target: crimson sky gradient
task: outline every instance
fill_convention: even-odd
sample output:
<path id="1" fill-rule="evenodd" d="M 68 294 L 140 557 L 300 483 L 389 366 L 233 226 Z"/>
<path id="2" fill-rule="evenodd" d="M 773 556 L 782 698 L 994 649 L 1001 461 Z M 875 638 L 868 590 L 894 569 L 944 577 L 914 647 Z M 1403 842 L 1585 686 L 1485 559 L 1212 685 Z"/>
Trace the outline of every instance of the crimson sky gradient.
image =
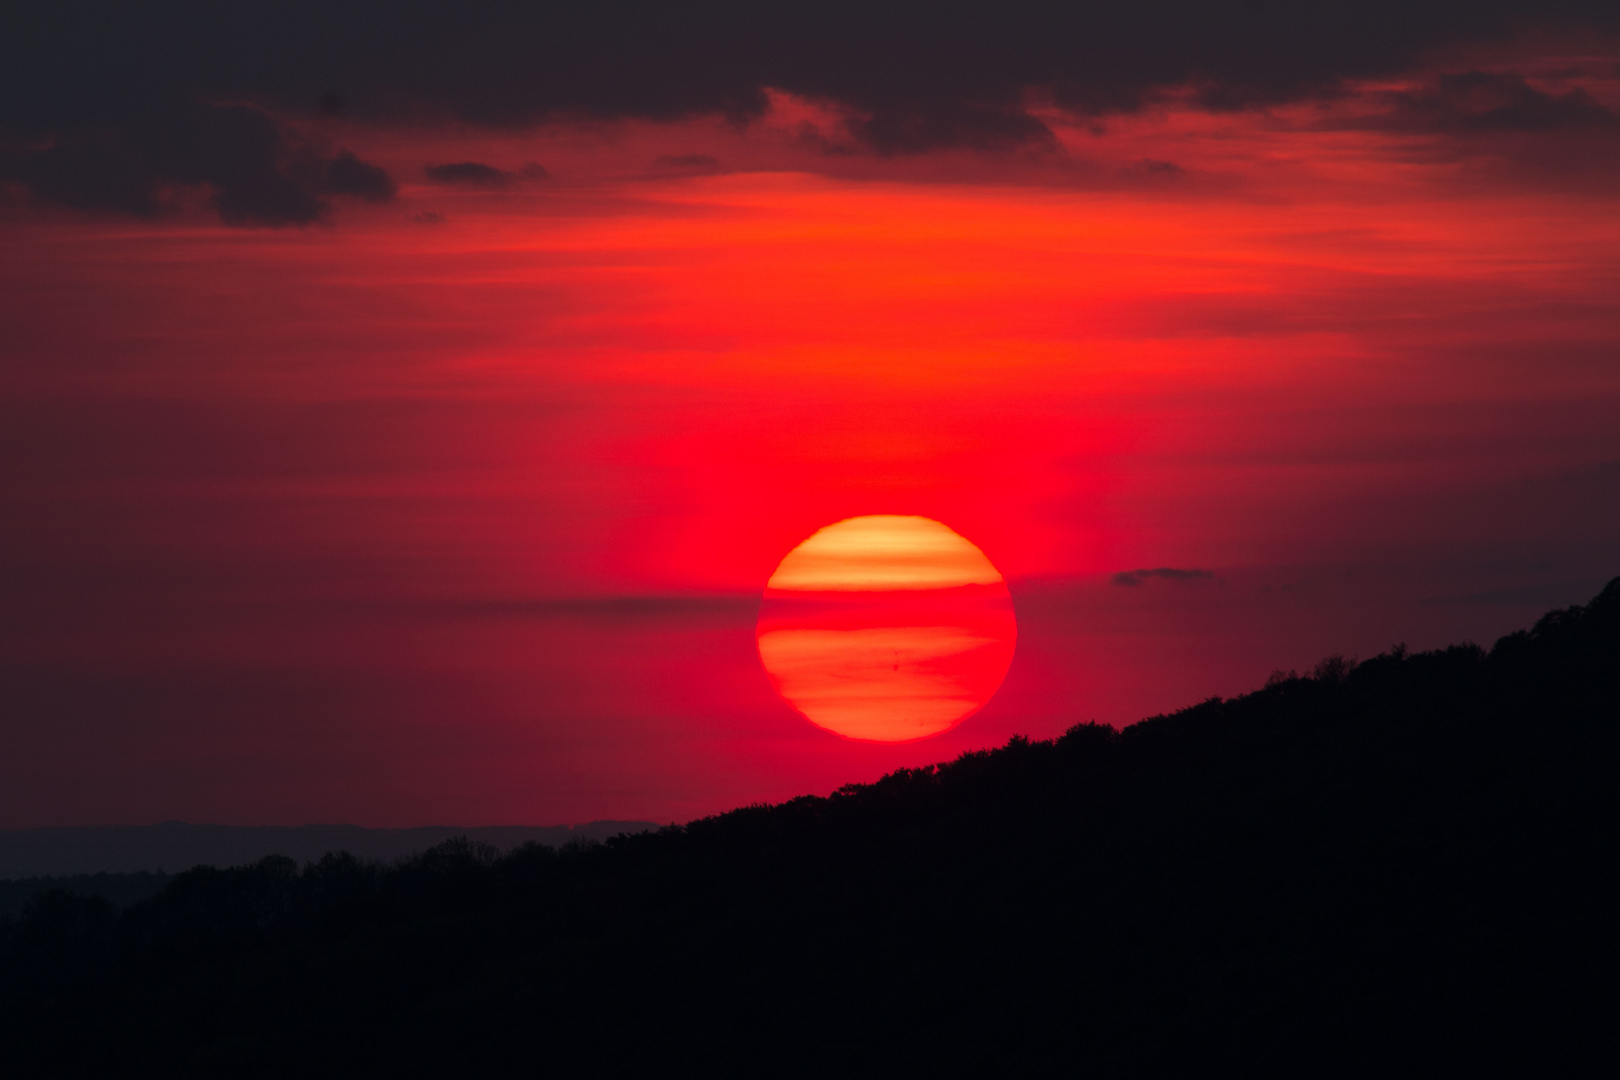
<path id="1" fill-rule="evenodd" d="M 1258 686 L 1273 668 L 1505 634 L 1550 606 L 1583 601 L 1620 570 L 1620 122 L 1619 56 L 1607 38 L 1565 35 L 1443 53 L 1328 95 L 1215 109 L 1190 84 L 1134 111 L 1087 116 L 1035 94 L 1024 105 L 1048 137 L 895 149 L 866 142 L 848 104 L 768 87 L 757 114 L 558 119 L 500 127 L 451 116 L 296 115 L 261 106 L 332 160 L 339 147 L 393 179 L 392 197 L 336 199 L 324 220 L 259 229 L 221 219 L 212 182 L 165 182 L 157 217 L 64 206 L 18 178 L 0 208 L 0 827 L 192 821 L 392 825 L 674 820 L 813 791 L 1094 718 L 1114 724 Z M 1007 578 L 1019 629 L 1007 682 L 988 707 L 938 739 L 888 746 L 847 741 L 812 725 L 777 698 L 754 650 L 760 596 L 783 555 L 824 524 L 866 514 L 924 515 L 968 535 Z"/>

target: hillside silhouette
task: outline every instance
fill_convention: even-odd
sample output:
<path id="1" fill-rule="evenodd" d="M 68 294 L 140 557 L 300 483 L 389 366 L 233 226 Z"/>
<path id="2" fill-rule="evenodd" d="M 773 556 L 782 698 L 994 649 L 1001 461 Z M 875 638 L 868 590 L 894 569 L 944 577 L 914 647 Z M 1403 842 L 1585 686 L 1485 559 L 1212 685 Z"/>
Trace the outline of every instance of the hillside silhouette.
<path id="1" fill-rule="evenodd" d="M 1146 1075 L 1612 1074 L 1620 836 L 1620 578 L 1588 605 L 1556 612 L 1491 647 L 1388 653 L 1354 665 L 1334 657 L 1306 676 L 1277 674 L 1264 689 L 1114 730 L 1086 723 L 1049 742 L 1024 741 L 776 806 L 758 806 L 598 845 L 526 846 L 506 856 L 463 838 L 390 866 L 335 853 L 301 868 L 287 858 L 175 875 L 157 896 L 119 909 L 103 899 L 50 892 L 0 926 L 0 1038 L 11 1075 L 231 1077 Z"/>

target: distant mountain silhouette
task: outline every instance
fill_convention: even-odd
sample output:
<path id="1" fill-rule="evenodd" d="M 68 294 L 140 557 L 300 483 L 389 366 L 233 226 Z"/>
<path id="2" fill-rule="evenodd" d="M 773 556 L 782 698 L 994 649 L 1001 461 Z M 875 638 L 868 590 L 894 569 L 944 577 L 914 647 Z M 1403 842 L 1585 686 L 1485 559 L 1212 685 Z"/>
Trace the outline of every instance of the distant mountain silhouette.
<path id="1" fill-rule="evenodd" d="M 1025 741 L 777 806 L 755 806 L 655 833 L 508 853 L 463 838 L 391 867 L 335 854 L 301 870 L 290 858 L 179 874 L 155 897 L 118 911 L 107 901 L 55 893 L 34 898 L 20 919 L 0 921 L 0 1044 L 14 1076 L 318 1077 L 695 1076 L 1144 1076 L 1613 1075 L 1620 826 L 1620 578 L 1587 606 L 1553 613 L 1492 647 L 1389 653 L 1355 665 L 1332 657 L 1306 677 L 1278 674 L 1263 690 L 1114 730 L 1082 724 L 1050 743 Z"/>
<path id="2" fill-rule="evenodd" d="M 295 827 L 250 827 L 196 824 L 172 821 L 149 826 L 42 828 L 0 831 L 0 880 L 47 876 L 114 874 L 166 871 L 171 874 L 202 865 L 231 866 L 255 862 L 270 855 L 284 855 L 300 863 L 317 860 L 329 852 L 345 851 L 365 859 L 393 860 L 419 853 L 452 838 L 463 837 L 507 852 L 528 843 L 559 847 L 574 839 L 601 841 L 617 835 L 658 829 L 656 822 L 600 821 L 574 826 L 425 827 L 401 829 L 375 829 L 352 825 L 310 825 Z"/>

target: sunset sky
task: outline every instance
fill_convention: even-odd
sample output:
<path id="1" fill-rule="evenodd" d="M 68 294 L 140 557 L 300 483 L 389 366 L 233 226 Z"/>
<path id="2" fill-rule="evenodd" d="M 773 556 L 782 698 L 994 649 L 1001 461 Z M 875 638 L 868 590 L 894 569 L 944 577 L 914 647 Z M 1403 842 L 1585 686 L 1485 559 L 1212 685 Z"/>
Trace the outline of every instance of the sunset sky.
<path id="1" fill-rule="evenodd" d="M 1056 8 L 1030 2 L 936 6 L 908 3 L 421 5 L 396 18 L 380 5 L 19 4 L 0 18 L 0 828 L 189 820 L 241 824 L 555 824 L 606 818 L 670 821 L 805 794 L 1093 719 L 1115 724 L 1258 687 L 1274 669 L 1498 636 L 1596 592 L 1620 567 L 1620 28 L 1609 4 L 1300 4 L 1281 14 L 1172 0 Z M 895 744 L 848 740 L 808 722 L 775 694 L 755 646 L 761 595 L 785 555 L 823 526 L 860 515 L 922 515 L 971 540 L 1007 580 L 1019 629 L 1007 681 L 984 709 L 939 737 Z"/>

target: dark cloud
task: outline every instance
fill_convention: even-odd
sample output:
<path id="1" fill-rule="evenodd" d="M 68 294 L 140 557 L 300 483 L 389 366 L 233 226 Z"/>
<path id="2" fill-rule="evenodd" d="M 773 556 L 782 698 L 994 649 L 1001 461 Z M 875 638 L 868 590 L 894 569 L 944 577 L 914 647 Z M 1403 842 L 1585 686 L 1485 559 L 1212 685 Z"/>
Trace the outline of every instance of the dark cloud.
<path id="1" fill-rule="evenodd" d="M 423 171 L 428 178 L 436 183 L 474 187 L 497 188 L 506 186 L 512 180 L 512 174 L 480 162 L 466 161 L 425 166 Z"/>
<path id="2" fill-rule="evenodd" d="M 1556 73 L 1541 71 L 1529 78 L 1519 72 L 1474 70 L 1441 74 L 1422 87 L 1404 91 L 1367 91 L 1342 101 L 1346 108 L 1322 125 L 1326 128 L 1410 136 L 1409 160 L 1467 164 L 1467 175 L 1473 184 L 1494 178 L 1512 183 L 1528 183 L 1544 191 L 1610 193 L 1620 160 L 1620 114 L 1583 88 L 1563 80 L 1588 76 L 1579 69 Z"/>
<path id="3" fill-rule="evenodd" d="M 654 168 L 660 171 L 691 172 L 713 173 L 720 170 L 720 162 L 712 156 L 703 154 L 686 154 L 684 155 L 661 155 L 654 160 Z"/>
<path id="4" fill-rule="evenodd" d="M 1126 170 L 1128 175 L 1137 178 L 1159 180 L 1176 180 L 1184 177 L 1187 172 L 1174 162 L 1149 158 L 1144 158 L 1135 162 Z"/>
<path id="5" fill-rule="evenodd" d="M 1581 87 L 1562 93 L 1539 90 L 1517 73 L 1473 71 L 1443 75 L 1427 90 L 1393 95 L 1395 108 L 1371 121 L 1370 127 L 1451 134 L 1576 131 L 1620 128 L 1620 115 L 1605 107 Z"/>
<path id="6" fill-rule="evenodd" d="M 287 225 L 318 221 L 329 209 L 322 195 L 349 195 L 379 202 L 392 197 L 395 188 L 385 172 L 344 150 L 328 157 L 292 138 L 267 112 L 254 106 L 183 103 L 168 110 L 135 118 L 125 125 L 56 132 L 36 143 L 0 149 L 0 177 L 25 183 L 35 195 L 85 210 L 106 210 L 151 217 L 172 208 L 174 188 L 206 187 L 221 219 L 234 224 Z"/>
<path id="7" fill-rule="evenodd" d="M 208 183 L 228 220 L 284 223 L 319 217 L 321 191 L 282 166 L 287 141 L 262 114 L 251 120 L 240 103 L 254 103 L 287 118 L 445 116 L 476 124 L 517 126 L 557 117 L 670 119 L 713 112 L 744 121 L 764 112 L 769 87 L 845 106 L 850 137 L 869 151 L 891 155 L 945 146 L 988 148 L 1042 143 L 1051 133 L 1025 106 L 1031 89 L 1062 109 L 1089 116 L 1136 109 L 1173 87 L 1192 87 L 1207 108 L 1239 108 L 1329 93 L 1347 79 L 1401 73 L 1429 49 L 1506 37 L 1529 26 L 1575 31 L 1620 28 L 1620 10 L 1609 0 L 1303 0 L 1288 4 L 1158 0 L 1112 0 L 1065 4 L 1039 0 L 974 0 L 944 5 L 925 0 L 694 0 L 676 5 L 635 0 L 391 4 L 378 0 L 297 0 L 201 5 L 184 0 L 16 0 L 0 9 L 0 138 L 7 175 L 49 198 L 76 205 L 152 213 L 165 183 Z M 1499 122 L 1536 123 L 1538 103 L 1514 100 Z M 1590 103 L 1564 95 L 1551 106 L 1550 117 L 1578 114 Z"/>
<path id="8" fill-rule="evenodd" d="M 459 619 L 590 620 L 619 621 L 718 619 L 725 621 L 754 620 L 761 600 L 756 592 L 742 593 L 705 593 L 548 598 L 468 598 L 418 603 L 411 609 L 422 616 Z"/>
<path id="9" fill-rule="evenodd" d="M 551 179 L 551 173 L 538 163 L 529 162 L 516 172 L 507 171 L 481 162 L 465 161 L 424 166 L 424 173 L 432 182 L 448 185 L 478 188 L 499 189 L 520 181 L 539 182 Z"/>
<path id="10" fill-rule="evenodd" d="M 395 183 L 383 169 L 363 161 L 347 150 L 343 150 L 325 163 L 326 169 L 325 183 L 319 190 L 336 195 L 349 195 L 373 202 L 387 202 L 398 192 Z"/>
<path id="11" fill-rule="evenodd" d="M 1136 587 L 1144 585 L 1154 578 L 1173 581 L 1211 580 L 1215 577 L 1212 571 L 1201 569 L 1183 569 L 1162 567 L 1151 569 L 1141 569 L 1116 573 L 1111 577 L 1111 585 L 1127 587 Z"/>

